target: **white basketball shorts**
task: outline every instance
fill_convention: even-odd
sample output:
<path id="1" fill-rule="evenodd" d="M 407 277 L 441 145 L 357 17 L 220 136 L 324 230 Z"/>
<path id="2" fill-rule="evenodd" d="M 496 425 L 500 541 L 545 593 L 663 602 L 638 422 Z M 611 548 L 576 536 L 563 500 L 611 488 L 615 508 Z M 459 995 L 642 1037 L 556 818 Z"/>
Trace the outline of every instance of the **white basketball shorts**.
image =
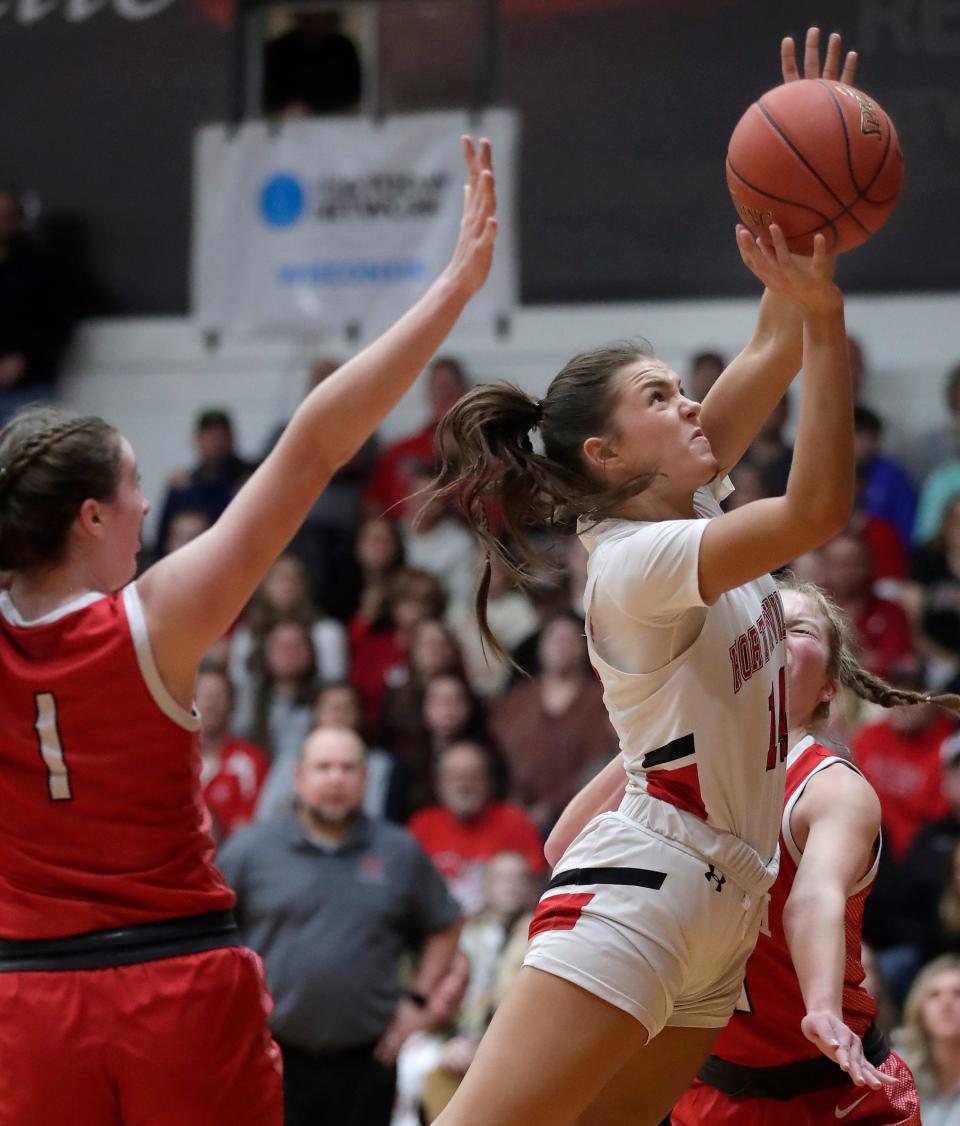
<path id="1" fill-rule="evenodd" d="M 777 859 L 766 865 L 752 848 L 730 834 L 719 832 L 646 794 L 627 795 L 619 810 L 595 817 L 571 844 L 557 866 L 530 925 L 531 941 L 524 964 L 560 976 L 631 1014 L 645 1026 L 651 1039 L 664 1027 L 724 1027 L 740 994 L 746 962 L 757 940 L 765 894 L 776 875 Z"/>

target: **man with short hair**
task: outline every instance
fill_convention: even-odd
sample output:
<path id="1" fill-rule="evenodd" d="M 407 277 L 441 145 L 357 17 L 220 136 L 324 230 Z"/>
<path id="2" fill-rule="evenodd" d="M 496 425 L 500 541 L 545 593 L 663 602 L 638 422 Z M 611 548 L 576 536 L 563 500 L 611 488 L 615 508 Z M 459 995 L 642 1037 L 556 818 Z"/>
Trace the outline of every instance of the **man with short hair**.
<path id="1" fill-rule="evenodd" d="M 255 467 L 235 453 L 232 417 L 223 408 L 211 407 L 198 412 L 194 426 L 194 443 L 198 460 L 193 467 L 175 472 L 168 481 L 166 495 L 163 502 L 157 536 L 158 554 L 163 554 L 171 521 L 179 513 L 187 509 L 205 514 L 210 524 L 214 524 Z"/>
<path id="2" fill-rule="evenodd" d="M 436 1020 L 430 996 L 446 973 L 456 950 L 460 924 L 458 909 L 429 859 L 406 831 L 385 821 L 371 820 L 361 812 L 366 778 L 363 743 L 352 730 L 325 727 L 312 732 L 305 742 L 296 777 L 297 810 L 242 830 L 223 847 L 218 862 L 238 896 L 237 916 L 245 941 L 263 956 L 269 986 L 276 1002 L 270 1023 L 283 1052 L 286 1126 L 389 1126 L 395 1091 L 397 1052 L 411 1033 L 432 1027 Z M 400 959 L 416 947 L 420 952 L 410 988 L 404 993 L 400 981 Z"/>

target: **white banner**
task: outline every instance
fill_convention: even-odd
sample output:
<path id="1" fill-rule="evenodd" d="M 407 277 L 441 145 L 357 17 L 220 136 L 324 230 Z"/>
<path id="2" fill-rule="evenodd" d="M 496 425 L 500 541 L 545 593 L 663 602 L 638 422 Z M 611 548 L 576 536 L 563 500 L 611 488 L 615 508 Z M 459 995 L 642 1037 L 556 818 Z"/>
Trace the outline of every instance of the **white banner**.
<path id="1" fill-rule="evenodd" d="M 377 123 L 364 119 L 315 119 L 274 124 L 253 121 L 233 130 L 220 125 L 199 129 L 195 145 L 192 274 L 193 312 L 202 328 L 263 332 L 324 332 L 357 323 L 365 334 L 381 331 L 417 300 L 448 261 L 456 241 L 462 207 L 465 173 L 459 139 L 464 132 L 491 137 L 497 178 L 499 231 L 493 269 L 485 288 L 472 301 L 463 319 L 479 330 L 494 332 L 498 317 L 511 311 L 517 300 L 514 200 L 518 122 L 512 110 L 489 110 L 477 121 L 458 111 L 400 116 Z"/>

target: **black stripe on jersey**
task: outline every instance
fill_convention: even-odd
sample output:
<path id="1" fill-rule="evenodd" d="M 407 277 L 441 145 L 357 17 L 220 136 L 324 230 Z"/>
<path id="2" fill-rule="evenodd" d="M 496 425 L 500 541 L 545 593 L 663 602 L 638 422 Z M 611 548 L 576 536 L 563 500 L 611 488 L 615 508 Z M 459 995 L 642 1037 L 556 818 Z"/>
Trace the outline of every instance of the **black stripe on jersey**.
<path id="1" fill-rule="evenodd" d="M 695 751 L 694 737 L 692 733 L 673 740 L 664 746 L 647 753 L 642 760 L 642 769 L 648 769 L 686 757 L 694 755 Z"/>
<path id="2" fill-rule="evenodd" d="M 666 873 L 640 868 L 600 867 L 572 869 L 559 873 L 552 878 L 547 886 L 549 890 L 561 886 L 595 884 L 612 884 L 636 886 L 659 890 L 666 878 Z"/>

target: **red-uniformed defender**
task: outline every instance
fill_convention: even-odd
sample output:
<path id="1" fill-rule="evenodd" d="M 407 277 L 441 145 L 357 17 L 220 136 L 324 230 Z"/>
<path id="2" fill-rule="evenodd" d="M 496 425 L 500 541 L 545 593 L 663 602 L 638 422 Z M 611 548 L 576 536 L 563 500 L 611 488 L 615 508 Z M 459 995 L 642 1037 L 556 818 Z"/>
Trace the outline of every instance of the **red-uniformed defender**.
<path id="1" fill-rule="evenodd" d="M 839 679 L 855 684 L 856 667 L 844 645 L 840 613 L 814 588 L 803 585 L 782 590 L 787 628 L 791 727 L 795 738 L 788 757 L 785 801 L 780 840 L 781 867 L 769 895 L 768 914 L 748 965 L 738 1010 L 717 1040 L 695 1083 L 672 1111 L 672 1126 L 782 1126 L 807 1126 L 840 1119 L 866 1126 L 920 1126 L 918 1096 L 910 1071 L 874 1024 L 878 1006 L 866 990 L 860 957 L 863 908 L 879 862 L 880 807 L 870 784 L 848 761 L 807 733 L 823 718 Z"/>
<path id="2" fill-rule="evenodd" d="M 490 148 L 464 139 L 469 182 L 459 240 L 451 262 L 419 303 L 381 338 L 308 395 L 275 448 L 213 527 L 132 581 L 146 503 L 129 443 L 104 421 L 39 407 L 19 414 L 0 432 L 0 569 L 8 572 L 0 600 L 0 1049 L 0 1126 L 281 1126 L 282 1108 L 279 1056 L 265 1021 L 271 1004 L 256 956 L 239 945 L 230 910 L 235 899 L 216 869 L 200 788 L 198 722 L 192 704 L 197 662 L 231 624 L 337 467 L 349 458 L 420 372 L 488 273 L 496 227 Z"/>

